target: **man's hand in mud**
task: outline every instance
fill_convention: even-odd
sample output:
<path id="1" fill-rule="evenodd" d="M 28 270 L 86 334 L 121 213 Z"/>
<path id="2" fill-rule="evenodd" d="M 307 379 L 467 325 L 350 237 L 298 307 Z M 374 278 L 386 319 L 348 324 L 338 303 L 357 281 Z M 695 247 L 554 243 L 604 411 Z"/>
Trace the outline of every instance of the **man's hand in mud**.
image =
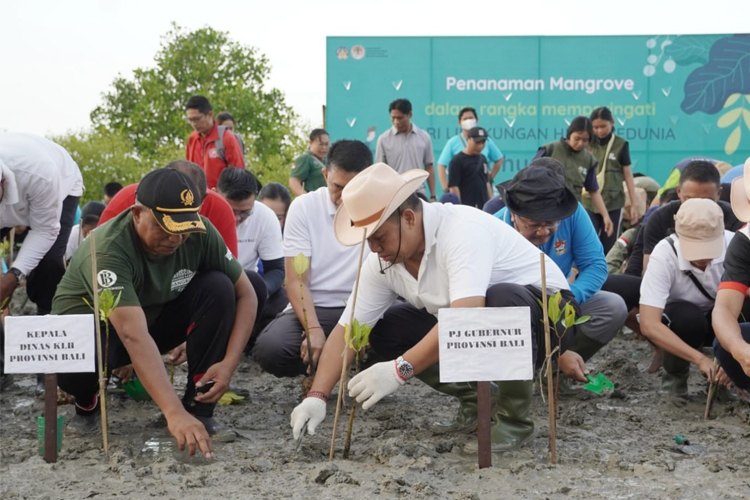
<path id="1" fill-rule="evenodd" d="M 585 363 L 580 355 L 570 350 L 569 350 L 560 356 L 559 363 L 560 368 L 565 375 L 570 378 L 584 383 L 588 381 L 585 376 L 589 371 L 586 367 Z"/>
<path id="2" fill-rule="evenodd" d="M 182 410 L 181 412 L 171 418 L 167 416 L 168 428 L 177 441 L 178 447 L 182 452 L 187 446 L 189 457 L 195 455 L 196 451 L 200 451 L 205 458 L 213 458 L 214 454 L 213 445 L 207 431 L 202 423 L 186 411 Z"/>
<path id="3" fill-rule="evenodd" d="M 127 384 L 130 380 L 133 375 L 134 371 L 133 364 L 128 364 L 130 365 L 123 366 L 112 370 L 112 374 L 117 377 L 121 379 L 121 384 Z"/>
<path id="4" fill-rule="evenodd" d="M 206 392 L 196 394 L 195 401 L 202 403 L 216 403 L 228 389 L 234 370 L 222 361 L 211 366 L 200 380 L 196 384 L 196 388 L 200 389 L 205 386 L 208 386 L 210 382 L 214 382 Z"/>
<path id="5" fill-rule="evenodd" d="M 186 347 L 186 343 L 184 342 L 173 349 L 168 353 L 166 362 L 174 366 L 181 365 L 187 361 Z"/>

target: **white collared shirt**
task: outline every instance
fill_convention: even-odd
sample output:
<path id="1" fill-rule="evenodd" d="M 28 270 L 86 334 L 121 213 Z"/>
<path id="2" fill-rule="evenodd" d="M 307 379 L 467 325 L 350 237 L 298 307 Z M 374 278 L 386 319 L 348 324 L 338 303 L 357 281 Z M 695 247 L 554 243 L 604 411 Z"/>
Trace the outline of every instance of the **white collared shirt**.
<path id="1" fill-rule="evenodd" d="M 417 308 L 424 308 L 436 317 L 439 309 L 449 307 L 452 302 L 466 297 L 484 296 L 490 286 L 500 283 L 511 283 L 541 287 L 540 251 L 510 226 L 489 214 L 471 207 L 448 204 L 433 204 L 422 202 L 425 239 L 425 250 L 416 280 L 402 264 L 397 264 L 381 275 L 377 254 L 370 254 L 363 265 L 354 317 L 361 323 L 374 325 L 399 296 Z M 545 255 L 547 288 L 552 291 L 570 288 L 558 266 Z M 339 322 L 343 326 L 350 321 L 351 297 Z"/>
<path id="2" fill-rule="evenodd" d="M 237 226 L 238 261 L 245 271 L 258 271 L 258 259 L 268 261 L 283 258 L 281 227 L 273 210 L 256 200 L 250 216 Z"/>
<path id="3" fill-rule="evenodd" d="M 328 188 L 325 186 L 298 197 L 291 203 L 285 224 L 283 250 L 285 257 L 294 257 L 301 253 L 310 257 L 309 287 L 315 307 L 343 307 L 352 289 L 356 277 L 359 246 L 346 247 L 340 244 L 334 235 L 333 222 L 337 207 L 331 201 Z M 369 248 L 365 248 L 365 258 L 369 253 Z"/>
<path id="4" fill-rule="evenodd" d="M 714 303 L 703 294 L 684 271 L 690 271 L 699 281 L 710 295 L 715 297 L 724 271 L 724 261 L 727 247 L 734 236 L 734 231 L 725 231 L 725 239 L 724 249 L 721 256 L 711 261 L 704 271 L 694 267 L 683 257 L 679 241 L 676 235 L 671 235 L 659 242 L 655 247 L 650 257 L 648 267 L 642 281 L 640 295 L 640 304 L 662 309 L 670 302 L 679 301 L 685 301 L 695 305 L 705 312 L 712 310 Z M 677 253 L 673 250 L 667 239 L 672 239 Z"/>
<path id="5" fill-rule="evenodd" d="M 0 204 L 0 227 L 26 226 L 30 228 L 13 266 L 25 274 L 30 273 L 52 247 L 60 231 L 60 222 L 63 200 L 68 196 L 80 196 L 83 191 L 82 177 L 77 165 L 65 149 L 51 141 L 35 135 L 18 133 L 0 133 L 0 168 L 5 181 L 3 198 Z"/>

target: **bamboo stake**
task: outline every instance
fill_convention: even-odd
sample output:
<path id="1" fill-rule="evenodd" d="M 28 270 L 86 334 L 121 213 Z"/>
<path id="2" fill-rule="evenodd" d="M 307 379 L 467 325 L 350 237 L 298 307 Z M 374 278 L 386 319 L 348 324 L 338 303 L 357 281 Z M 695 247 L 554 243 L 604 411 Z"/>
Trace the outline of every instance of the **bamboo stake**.
<path id="1" fill-rule="evenodd" d="M 105 454 L 108 455 L 108 438 L 107 421 L 106 398 L 106 377 L 104 374 L 100 319 L 99 304 L 98 280 L 96 259 L 95 232 L 92 231 L 89 237 L 90 241 L 92 273 L 91 277 L 93 300 L 93 305 L 95 316 L 95 326 L 97 357 L 97 365 L 100 377 L 99 384 L 99 395 L 101 415 L 101 425 L 103 446 Z"/>
<path id="2" fill-rule="evenodd" d="M 556 464 L 556 420 L 551 357 L 551 342 L 549 332 L 548 301 L 546 282 L 546 269 L 545 254 L 540 252 L 542 291 L 543 314 L 545 349 L 547 360 L 547 380 L 548 398 L 550 454 L 550 459 L 551 463 Z"/>
<path id="3" fill-rule="evenodd" d="M 345 390 L 346 373 L 348 366 L 347 360 L 348 346 L 345 346 L 343 354 L 342 367 L 339 384 L 339 389 L 335 414 L 331 442 L 329 456 L 329 461 L 333 461 L 335 446 L 335 440 L 340 411 L 343 405 L 343 398 Z M 363 236 L 361 244 L 357 271 L 354 288 L 351 308 L 350 319 L 348 326 L 349 330 L 353 324 L 360 278 L 361 272 L 363 255 L 367 237 L 367 229 L 363 229 Z"/>
<path id="4" fill-rule="evenodd" d="M 709 387 L 705 409 L 703 417 L 703 420 L 706 421 L 709 419 L 709 415 L 712 404 L 718 384 L 714 381 L 714 377 L 718 370 L 718 363 L 716 359 L 714 359 L 713 367 L 710 373 Z"/>

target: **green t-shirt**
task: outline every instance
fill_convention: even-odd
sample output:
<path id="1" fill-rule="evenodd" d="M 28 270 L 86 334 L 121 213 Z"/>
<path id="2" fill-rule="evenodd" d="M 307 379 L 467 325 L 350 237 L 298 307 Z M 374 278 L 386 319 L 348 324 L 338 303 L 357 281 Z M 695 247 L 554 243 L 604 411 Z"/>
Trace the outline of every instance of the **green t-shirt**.
<path id="1" fill-rule="evenodd" d="M 296 159 L 292 167 L 290 176 L 298 179 L 304 183 L 305 190 L 309 192 L 314 191 L 321 187 L 326 185 L 326 181 L 323 175 L 322 170 L 324 166 L 323 162 L 313 155 L 310 151 L 306 151 Z"/>
<path id="2" fill-rule="evenodd" d="M 168 256 L 154 256 L 145 251 L 136 232 L 131 211 L 127 210 L 95 230 L 99 290 L 109 288 L 116 294 L 121 291 L 119 306 L 142 306 L 149 325 L 153 323 L 161 312 L 165 304 L 177 298 L 197 272 L 216 270 L 225 273 L 234 284 L 243 271 L 214 226 L 203 216 L 203 221 L 207 228 L 207 234 L 192 233 L 174 253 Z M 85 239 L 75 253 L 53 299 L 52 314 L 85 314 L 93 312 L 82 298 L 92 303 L 91 264 L 91 251 L 89 239 Z"/>

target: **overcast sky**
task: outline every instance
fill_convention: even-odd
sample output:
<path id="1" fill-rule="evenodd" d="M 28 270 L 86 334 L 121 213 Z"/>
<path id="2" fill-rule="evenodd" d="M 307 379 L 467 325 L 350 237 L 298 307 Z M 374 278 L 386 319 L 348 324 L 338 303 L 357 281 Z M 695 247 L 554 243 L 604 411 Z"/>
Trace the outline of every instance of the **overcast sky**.
<path id="1" fill-rule="evenodd" d="M 185 0 L 67 0 L 3 0 L 0 11 L 0 130 L 56 134 L 89 126 L 89 112 L 100 102 L 100 96 L 119 73 L 130 77 L 134 68 L 151 66 L 162 35 L 168 31 L 172 21 L 191 30 L 205 26 L 228 32 L 234 40 L 256 47 L 269 58 L 273 69 L 269 84 L 282 90 L 288 102 L 308 124 L 318 125 L 325 98 L 326 36 L 456 36 L 628 34 L 738 33 L 750 31 L 750 0 L 713 0 L 709 2 L 665 0 L 602 1 L 522 0 L 467 1 L 379 0 L 320 1 L 282 0 L 270 1 L 244 0 L 216 2 Z M 586 54 L 571 54 L 571 58 L 584 58 Z"/>

